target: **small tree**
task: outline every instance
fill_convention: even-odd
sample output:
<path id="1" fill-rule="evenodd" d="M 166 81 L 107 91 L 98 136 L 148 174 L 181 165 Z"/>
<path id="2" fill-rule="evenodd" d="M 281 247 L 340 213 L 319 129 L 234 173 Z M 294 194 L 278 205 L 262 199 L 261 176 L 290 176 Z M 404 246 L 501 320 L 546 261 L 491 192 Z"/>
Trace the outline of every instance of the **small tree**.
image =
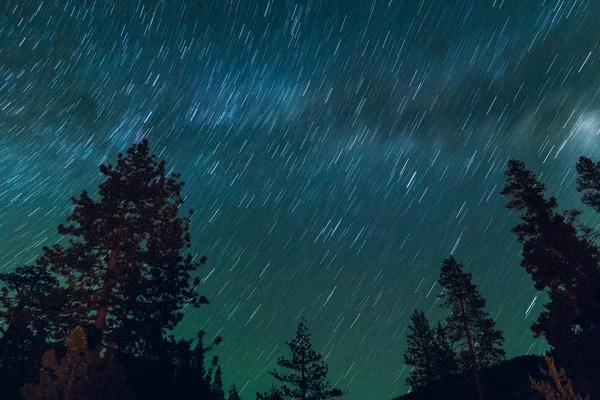
<path id="1" fill-rule="evenodd" d="M 452 346 L 447 337 L 446 330 L 439 321 L 435 331 L 435 360 L 436 374 L 435 372 L 436 379 L 443 379 L 459 372 L 457 360 L 457 356 Z"/>
<path id="2" fill-rule="evenodd" d="M 239 393 L 235 384 L 233 384 L 229 390 L 228 393 L 228 399 L 226 400 L 241 400 Z"/>
<path id="3" fill-rule="evenodd" d="M 279 389 L 274 386 L 276 385 L 272 385 L 270 391 L 262 393 L 262 394 L 257 392 L 256 394 L 257 400 L 284 400 L 284 396 L 283 392 Z"/>
<path id="4" fill-rule="evenodd" d="M 292 358 L 288 359 L 281 357 L 277 360 L 277 364 L 281 367 L 293 371 L 287 375 L 276 371 L 269 372 L 275 379 L 283 383 L 281 389 L 281 393 L 288 398 L 319 400 L 328 399 L 342 396 L 343 392 L 338 388 L 331 389 L 329 383 L 326 379 L 328 368 L 322 359 L 322 356 L 313 350 L 310 339 L 311 335 L 306 325 L 306 321 L 304 318 L 297 328 L 296 337 L 285 343 L 290 347 Z"/>
<path id="5" fill-rule="evenodd" d="M 407 378 L 407 384 L 416 389 L 424 387 L 435 381 L 445 378 L 452 375 L 457 372 L 456 355 L 447 339 L 445 330 L 439 322 L 434 332 L 430 326 L 429 322 L 423 311 L 415 310 L 411 316 L 411 324 L 408 328 L 410 332 L 407 335 L 407 349 L 404 354 L 404 363 L 414 367 Z"/>
<path id="6" fill-rule="evenodd" d="M 448 308 L 451 312 L 447 319 L 446 326 L 449 342 L 459 349 L 458 358 L 460 369 L 472 368 L 475 384 L 477 388 L 479 398 L 484 399 L 479 378 L 479 369 L 503 361 L 505 354 L 501 347 L 504 339 L 501 331 L 495 329 L 495 323 L 484 309 L 486 301 L 479 293 L 476 287 L 471 280 L 471 274 L 464 272 L 462 265 L 451 256 L 443 261 L 439 283 L 445 289 L 439 297 L 443 299 L 442 307 Z"/>
<path id="7" fill-rule="evenodd" d="M 211 390 L 214 395 L 215 399 L 216 400 L 225 400 L 225 396 L 223 388 L 222 378 L 222 374 L 220 366 L 217 366 L 211 385 Z"/>
<path id="8" fill-rule="evenodd" d="M 575 393 L 572 382 L 566 375 L 564 368 L 557 370 L 555 363 L 553 358 L 545 356 L 546 363 L 548 364 L 548 371 L 540 367 L 540 370 L 543 375 L 550 378 L 550 382 L 541 380 L 539 381 L 534 380 L 530 375 L 529 378 L 532 388 L 544 395 L 547 400 L 590 400 L 589 396 L 582 397 L 581 395 Z"/>
<path id="9" fill-rule="evenodd" d="M 66 341 L 66 355 L 59 360 L 54 349 L 47 350 L 42 359 L 42 365 L 43 369 L 38 383 L 25 385 L 22 390 L 23 398 L 27 400 L 75 400 L 79 399 L 94 400 L 106 400 L 116 398 L 125 398 L 123 382 L 123 372 L 116 362 L 113 349 L 99 346 L 92 350 L 89 349 L 84 330 L 78 326 L 71 332 Z"/>
<path id="10" fill-rule="evenodd" d="M 435 335 L 429 324 L 429 322 L 423 311 L 415 310 L 411 316 L 411 325 L 408 326 L 409 332 L 407 335 L 407 348 L 404 354 L 404 363 L 413 367 L 413 368 L 406 380 L 408 385 L 416 389 L 423 387 L 436 380 L 435 361 Z"/>

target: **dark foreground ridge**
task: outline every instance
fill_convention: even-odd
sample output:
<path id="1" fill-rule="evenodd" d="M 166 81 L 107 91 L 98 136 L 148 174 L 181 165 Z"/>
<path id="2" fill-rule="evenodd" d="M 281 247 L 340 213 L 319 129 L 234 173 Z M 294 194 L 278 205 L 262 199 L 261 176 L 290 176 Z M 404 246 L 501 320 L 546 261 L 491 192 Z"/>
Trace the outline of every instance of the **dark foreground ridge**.
<path id="1" fill-rule="evenodd" d="M 546 365 L 543 356 L 527 355 L 513 358 L 496 365 L 480 370 L 480 377 L 486 399 L 504 400 L 513 399 L 546 399 L 543 395 L 532 389 L 528 376 L 529 375 L 538 380 L 543 377 L 538 367 Z M 433 383 L 421 389 L 392 399 L 395 400 L 455 399 L 476 400 L 478 395 L 473 389 L 472 377 L 469 370 L 456 375 Z"/>

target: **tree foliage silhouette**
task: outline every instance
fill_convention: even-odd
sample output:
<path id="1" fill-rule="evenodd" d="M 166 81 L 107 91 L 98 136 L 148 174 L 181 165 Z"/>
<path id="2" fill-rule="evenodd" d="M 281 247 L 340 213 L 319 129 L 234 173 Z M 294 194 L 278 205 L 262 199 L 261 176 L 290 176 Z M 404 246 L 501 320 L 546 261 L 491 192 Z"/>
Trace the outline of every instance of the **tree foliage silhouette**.
<path id="1" fill-rule="evenodd" d="M 407 335 L 407 349 L 404 355 L 404 363 L 414 367 L 407 378 L 407 384 L 416 389 L 423 387 L 436 380 L 434 368 L 434 358 L 435 336 L 423 311 L 415 310 L 411 316 L 411 324 L 408 328 L 410 332 Z"/>
<path id="2" fill-rule="evenodd" d="M 241 400 L 239 393 L 235 384 L 233 384 L 229 390 L 227 400 Z"/>
<path id="3" fill-rule="evenodd" d="M 218 364 L 218 357 L 214 357 L 208 363 L 207 354 L 222 340 L 218 337 L 208 346 L 203 345 L 205 332 L 200 331 L 195 339 L 183 339 L 177 340 L 172 336 L 165 338 L 162 346 L 157 346 L 154 352 L 144 357 L 124 357 L 123 365 L 127 370 L 135 372 L 129 380 L 136 391 L 137 398 L 143 399 L 186 398 L 192 392 L 199 398 L 207 400 L 216 400 L 212 385 Z"/>
<path id="4" fill-rule="evenodd" d="M 0 274 L 0 280 L 3 284 L 0 294 L 0 319 L 4 326 L 0 330 L 0 382 L 4 382 L 3 391 L 3 397 L 16 399 L 20 397 L 20 387 L 36 378 L 41 365 L 41 358 L 47 348 L 47 341 L 62 337 L 56 334 L 57 328 L 55 321 L 61 321 L 61 325 L 66 326 L 65 322 L 69 317 L 68 313 L 63 312 L 66 304 L 65 289 L 60 287 L 57 279 L 45 269 L 34 266 L 17 267 L 15 271 Z M 54 318 L 47 318 L 49 312 L 53 314 Z"/>
<path id="5" fill-rule="evenodd" d="M 440 297 L 443 301 L 441 306 L 449 309 L 451 313 L 446 320 L 447 337 L 449 341 L 457 351 L 459 366 L 463 369 L 471 368 L 480 399 L 483 398 L 478 372 L 480 368 L 492 365 L 504 360 L 505 354 L 501 347 L 504 339 L 501 331 L 495 329 L 495 323 L 484 309 L 486 302 L 472 282 L 472 275 L 463 271 L 463 266 L 451 256 L 442 262 L 441 272 L 439 282 L 444 289 Z"/>
<path id="6" fill-rule="evenodd" d="M 117 365 L 113 347 L 104 348 L 98 345 L 94 350 L 89 349 L 84 330 L 80 327 L 76 327 L 69 335 L 66 341 L 66 353 L 61 359 L 57 358 L 56 349 L 47 350 L 42 359 L 43 370 L 40 375 L 39 382 L 25 385 L 22 390 L 23 398 L 27 400 L 75 400 L 79 399 L 94 400 L 124 399 L 128 398 L 125 390 L 122 369 Z"/>
<path id="7" fill-rule="evenodd" d="M 41 358 L 47 347 L 46 342 L 35 335 L 29 329 L 22 327 L 10 326 L 2 330 L 2 336 L 0 339 L 0 377 L 2 400 L 14 400 L 21 399 L 20 389 L 27 383 L 33 381 L 38 378 L 40 367 L 41 369 Z"/>
<path id="8" fill-rule="evenodd" d="M 329 384 L 326 380 L 328 369 L 320 354 L 316 353 L 312 348 L 311 339 L 311 335 L 306 325 L 306 321 L 304 318 L 298 326 L 295 338 L 290 341 L 286 342 L 291 351 L 291 359 L 280 357 L 277 361 L 278 366 L 292 371 L 288 373 L 281 373 L 277 371 L 269 372 L 273 377 L 284 385 L 281 386 L 281 393 L 284 397 L 316 400 L 317 399 L 328 399 L 342 396 L 343 392 L 338 388 L 331 389 Z"/>
<path id="9" fill-rule="evenodd" d="M 0 294 L 0 320 L 7 326 L 18 329 L 27 329 L 39 339 L 56 339 L 57 325 L 65 325 L 65 321 L 68 321 L 69 315 L 63 311 L 68 304 L 65 295 L 65 289 L 60 287 L 58 279 L 47 269 L 34 266 L 17 267 L 14 272 L 0 273 L 0 280 L 3 284 Z M 48 318 L 49 314 L 53 314 L 52 318 Z"/>
<path id="10" fill-rule="evenodd" d="M 582 198 L 582 202 L 591 208 L 600 213 L 600 162 L 594 162 L 590 159 L 586 157 L 581 157 L 576 165 L 576 169 L 578 176 L 576 183 L 577 190 L 583 194 Z"/>
<path id="11" fill-rule="evenodd" d="M 435 330 L 435 346 L 434 351 L 436 363 L 436 379 L 443 379 L 459 372 L 459 368 L 457 360 L 457 356 L 447 336 L 446 329 L 439 321 Z"/>
<path id="12" fill-rule="evenodd" d="M 222 375 L 221 369 L 220 366 L 217 366 L 213 379 L 211 383 L 211 390 L 216 400 L 225 400 L 225 396 L 223 388 Z"/>
<path id="13" fill-rule="evenodd" d="M 447 340 L 444 328 L 439 323 L 435 330 L 431 328 L 428 320 L 423 311 L 415 310 L 411 316 L 411 324 L 408 328 L 410 332 L 407 335 L 407 349 L 404 354 L 404 363 L 414 367 L 407 378 L 407 384 L 416 389 L 424 387 L 435 381 L 439 380 L 451 375 L 457 371 L 457 367 L 455 359 L 455 354 Z"/>
<path id="14" fill-rule="evenodd" d="M 545 198 L 545 187 L 521 161 L 510 159 L 506 173 L 506 184 L 501 194 L 512 197 L 506 207 L 518 212 L 521 222 L 512 229 L 523 247 L 521 264 L 531 276 L 537 290 L 547 291 L 549 300 L 531 328 L 536 336 L 543 336 L 562 359 L 576 358 L 578 366 L 600 361 L 600 252 L 596 243 L 597 233 L 579 221 L 580 211 L 570 210 L 558 213 L 556 200 L 553 196 Z M 598 179 L 600 175 L 600 166 L 583 156 L 577 165 L 577 189 L 583 193 L 582 201 L 593 209 L 600 210 L 600 187 Z M 576 382 L 584 382 L 589 379 L 578 368 Z"/>
<path id="15" fill-rule="evenodd" d="M 84 327 L 93 322 L 98 330 L 105 332 L 119 342 L 121 350 L 136 349 L 148 340 L 154 340 L 170 331 L 183 317 L 181 310 L 186 303 L 195 306 L 208 302 L 192 290 L 190 274 L 199 266 L 190 255 L 183 254 L 190 246 L 189 224 L 192 211 L 185 217 L 179 217 L 178 212 L 183 203 L 181 195 L 182 184 L 177 173 L 167 177 L 165 161 L 158 161 L 155 155 L 150 153 L 147 140 L 129 147 L 126 156 L 119 154 L 116 166 L 100 165 L 100 172 L 107 178 L 99 187 L 100 201 L 95 201 L 84 191 L 79 198 L 72 198 L 74 209 L 68 218 L 69 226 L 59 225 L 58 233 L 69 238 L 67 247 L 57 244 L 50 248 L 46 247 L 38 264 L 67 280 L 71 317 Z"/>
<path id="16" fill-rule="evenodd" d="M 34 266 L 22 267 L 13 272 L 0 275 L 3 287 L 0 293 L 0 320 L 8 332 L 20 332 L 11 336 L 4 334 L 0 344 L 0 350 L 5 349 L 3 343 L 8 336 L 14 343 L 18 335 L 35 338 L 36 353 L 64 340 L 74 326 L 86 327 L 88 346 L 92 349 L 101 343 L 118 343 L 118 361 L 127 369 L 130 382 L 138 382 L 135 389 L 148 394 L 143 398 L 157 398 L 156 393 L 146 390 L 153 383 L 135 378 L 141 370 L 148 376 L 164 374 L 167 366 L 175 368 L 178 373 L 166 380 L 175 384 L 185 375 L 190 383 L 200 381 L 210 395 L 210 382 L 198 365 L 206 350 L 201 343 L 192 348 L 192 341 L 179 340 L 167 336 L 183 318 L 183 308 L 188 305 L 195 307 L 208 303 L 205 297 L 197 294 L 194 289 L 199 282 L 198 278 L 192 280 L 191 275 L 207 259 L 203 256 L 197 259 L 186 253 L 190 247 L 189 227 L 192 211 L 181 218 L 178 214 L 183 202 L 181 192 L 183 185 L 178 174 L 167 176 L 166 164 L 151 153 L 146 140 L 131 146 L 125 155 L 119 153 L 116 165 L 100 165 L 100 173 L 105 179 L 99 186 L 99 196 L 95 200 L 85 191 L 78 197 L 72 197 L 73 209 L 65 225 L 59 225 L 58 231 L 67 241 L 45 248 Z M 25 341 L 16 346 L 21 352 L 10 357 L 24 359 L 29 352 Z M 27 368 L 34 371 L 40 365 L 33 362 Z M 11 375 L 1 366 L 0 377 Z M 213 361 L 212 374 L 217 365 Z"/>
<path id="17" fill-rule="evenodd" d="M 279 389 L 272 385 L 270 391 L 262 393 L 256 393 L 256 396 L 257 400 L 284 400 L 284 396 L 283 391 Z"/>

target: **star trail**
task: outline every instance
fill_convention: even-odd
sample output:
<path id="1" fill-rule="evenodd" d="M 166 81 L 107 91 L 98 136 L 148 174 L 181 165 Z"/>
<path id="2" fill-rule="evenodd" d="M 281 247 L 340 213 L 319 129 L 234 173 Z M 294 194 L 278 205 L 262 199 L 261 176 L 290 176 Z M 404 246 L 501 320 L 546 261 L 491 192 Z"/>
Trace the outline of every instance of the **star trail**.
<path id="1" fill-rule="evenodd" d="M 171 170 L 182 173 L 186 206 L 195 210 L 192 226 L 192 254 L 208 256 L 197 290 L 212 302 L 199 310 L 186 309 L 186 318 L 176 333 L 190 338 L 201 328 L 211 338 L 220 334 L 225 341 L 214 351 L 220 358 L 226 387 L 235 382 L 246 400 L 271 386 L 269 374 L 302 316 L 307 318 L 314 345 L 330 366 L 329 382 L 347 392 L 345 399 L 385 399 L 405 393 L 407 372 L 402 357 L 410 312 L 421 307 L 434 322 L 444 316 L 437 299 L 440 261 L 451 254 L 465 264 L 488 303 L 487 309 L 505 335 L 507 356 L 545 352 L 546 344 L 528 330 L 544 302 L 519 264 L 521 247 L 509 231 L 516 219 L 504 207 L 506 200 L 499 195 L 508 158 L 520 158 L 535 170 L 562 207 L 579 207 L 574 185 L 576 161 L 580 155 L 600 159 L 600 2 L 589 0 L 512 1 L 508 0 L 193 0 L 149 1 L 127 0 L 5 0 L 0 3 L 0 272 L 33 262 L 43 247 L 61 240 L 55 229 L 71 212 L 70 197 L 86 189 L 94 193 L 99 182 L 98 164 L 116 160 L 116 154 L 145 137 Z M 594 227 L 599 223 L 586 213 L 583 220 Z"/>

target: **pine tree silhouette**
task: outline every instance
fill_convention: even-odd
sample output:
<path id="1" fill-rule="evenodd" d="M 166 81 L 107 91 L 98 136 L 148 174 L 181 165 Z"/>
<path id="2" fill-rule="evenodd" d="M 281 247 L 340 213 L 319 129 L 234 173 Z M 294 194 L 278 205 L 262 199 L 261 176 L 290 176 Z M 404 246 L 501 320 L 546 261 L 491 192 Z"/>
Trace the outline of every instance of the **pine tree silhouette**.
<path id="1" fill-rule="evenodd" d="M 576 166 L 578 177 L 576 183 L 577 190 L 583 194 L 582 198 L 582 202 L 591 208 L 600 213 L 600 162 L 594 162 L 590 159 L 586 157 L 580 157 L 580 158 Z"/>
<path id="2" fill-rule="evenodd" d="M 323 400 L 342 396 L 343 392 L 338 388 L 331 389 L 329 384 L 326 379 L 328 368 L 322 359 L 322 356 L 314 351 L 310 340 L 311 336 L 306 325 L 306 321 L 304 318 L 298 326 L 295 338 L 290 341 L 286 342 L 291 351 L 291 359 L 281 357 L 276 361 L 280 367 L 293 371 L 286 374 L 275 371 L 269 372 L 275 379 L 283 383 L 281 387 L 281 394 L 286 397 L 300 399 Z"/>
<path id="3" fill-rule="evenodd" d="M 235 384 L 233 384 L 229 390 L 228 392 L 228 396 L 227 400 L 241 400 L 239 393 Z"/>
<path id="4" fill-rule="evenodd" d="M 600 251 L 596 243 L 597 233 L 579 221 L 580 211 L 570 209 L 560 214 L 557 210 L 557 200 L 553 197 L 545 198 L 545 186 L 539 182 L 535 174 L 526 168 L 523 162 L 510 159 L 506 173 L 506 184 L 501 194 L 512 197 L 506 207 L 519 213 L 520 222 L 512 230 L 523 247 L 521 264 L 531 276 L 537 290 L 547 291 L 549 300 L 532 327 L 535 337 L 543 336 L 562 359 L 576 359 L 576 386 L 587 391 L 592 365 L 600 361 Z M 598 211 L 600 206 L 599 165 L 582 156 L 577 165 L 577 189 L 583 194 L 582 202 Z"/>
<path id="5" fill-rule="evenodd" d="M 12 328 L 29 330 L 40 339 L 56 339 L 57 326 L 65 322 L 54 322 L 58 320 L 64 320 L 68 318 L 65 313 L 61 313 L 61 309 L 67 306 L 64 288 L 60 288 L 58 279 L 47 269 L 34 266 L 17 267 L 14 272 L 0 273 L 0 280 L 3 284 L 0 294 L 0 320 L 7 326 Z M 53 314 L 53 318 L 48 318 L 49 313 Z"/>
<path id="6" fill-rule="evenodd" d="M 100 201 L 95 201 L 84 191 L 79 198 L 71 198 L 75 208 L 68 219 L 69 225 L 59 225 L 58 233 L 69 237 L 68 247 L 57 244 L 51 248 L 44 247 L 45 253 L 37 263 L 64 278 L 68 282 L 72 317 L 85 326 L 92 321 L 97 329 L 114 337 L 123 350 L 160 337 L 173 328 L 183 317 L 181 310 L 185 304 L 199 306 L 207 301 L 192 290 L 190 275 L 199 265 L 188 255 L 183 254 L 190 246 L 189 225 L 191 212 L 185 217 L 179 217 L 178 212 L 183 203 L 181 195 L 182 184 L 178 174 L 166 175 L 166 163 L 149 152 L 148 142 L 144 141 L 129 148 L 126 156 L 119 154 L 116 166 L 100 165 L 100 171 L 107 178 L 99 187 Z M 95 311 L 90 322 L 90 311 Z"/>
<path id="7" fill-rule="evenodd" d="M 439 283 L 445 289 L 439 297 L 444 301 L 441 306 L 449 309 L 451 313 L 446 320 L 446 330 L 448 339 L 458 351 L 458 359 L 461 369 L 469 368 L 472 370 L 479 398 L 483 400 L 483 395 L 478 372 L 481 367 L 489 366 L 504 360 L 505 354 L 501 347 L 504 339 L 502 333 L 496 329 L 493 321 L 484 309 L 486 301 L 479 293 L 476 287 L 472 282 L 471 274 L 463 271 L 463 266 L 451 256 L 443 261 L 441 271 Z"/>
<path id="8" fill-rule="evenodd" d="M 456 360 L 456 355 L 447 339 L 445 330 L 439 322 L 435 330 L 431 328 L 428 320 L 423 311 L 415 310 L 411 316 L 411 323 L 408 328 L 409 332 L 407 335 L 407 348 L 404 354 L 404 363 L 413 367 L 407 379 L 407 384 L 414 389 L 419 389 L 439 380 L 450 376 L 458 372 L 458 368 Z"/>
<path id="9" fill-rule="evenodd" d="M 436 367 L 435 375 L 438 380 L 446 378 L 459 372 L 459 369 L 457 361 L 457 356 L 452 346 L 447 337 L 446 329 L 439 321 L 435 330 L 435 346 L 434 350 L 435 362 L 435 369 Z"/>
<path id="10" fill-rule="evenodd" d="M 214 395 L 215 399 L 216 400 L 225 400 L 225 396 L 223 388 L 222 378 L 222 374 L 220 366 L 217 366 L 211 385 L 211 390 Z"/>
<path id="11" fill-rule="evenodd" d="M 276 385 L 272 385 L 270 391 L 262 393 L 262 394 L 257 392 L 256 395 L 257 400 L 284 400 L 284 396 L 283 392 L 279 389 L 274 386 Z"/>
<path id="12" fill-rule="evenodd" d="M 53 338 L 53 332 L 57 331 L 52 321 L 46 317 L 48 312 L 54 312 L 57 317 L 63 317 L 60 311 L 66 301 L 63 295 L 64 289 L 60 288 L 57 279 L 45 270 L 34 266 L 19 267 L 13 272 L 0 274 L 0 281 L 4 282 L 0 293 L 0 319 L 5 327 L 0 327 L 0 380 L 4 383 L 2 387 L 3 399 L 20 399 L 20 390 L 23 385 L 37 378 L 41 364 L 41 357 L 48 348 L 47 341 Z"/>
<path id="13" fill-rule="evenodd" d="M 413 367 L 413 368 L 406 380 L 408 385 L 415 389 L 423 387 L 429 384 L 437 379 L 435 368 L 435 335 L 429 324 L 429 322 L 423 311 L 415 310 L 411 316 L 411 325 L 408 326 L 409 332 L 407 335 L 407 349 L 404 355 L 404 363 Z"/>
<path id="14" fill-rule="evenodd" d="M 179 340 L 167 336 L 183 318 L 183 308 L 188 305 L 195 307 L 208 303 L 205 297 L 197 294 L 193 289 L 199 282 L 198 278 L 191 280 L 191 274 L 207 259 L 203 256 L 197 259 L 186 253 L 190 247 L 189 227 L 192 211 L 181 218 L 178 214 L 183 204 L 181 193 L 183 185 L 178 174 L 167 176 L 166 163 L 150 152 L 149 143 L 145 140 L 131 146 L 125 155 L 119 154 L 116 165 L 101 165 L 99 170 L 106 179 L 99 185 L 99 197 L 95 200 L 85 191 L 77 198 L 72 198 L 73 208 L 66 225 L 59 225 L 58 232 L 66 238 L 66 243 L 43 248 L 43 253 L 34 266 L 22 267 L 13 272 L 0 275 L 3 287 L 0 293 L 0 322 L 11 330 L 36 338 L 36 350 L 38 354 L 50 345 L 63 342 L 74 326 L 85 327 L 87 345 L 91 350 L 103 343 L 118 343 L 117 355 L 131 382 L 136 381 L 139 386 L 133 389 L 146 392 L 145 398 L 158 398 L 157 392 L 147 391 L 153 382 L 134 379 L 142 369 L 149 377 L 165 372 L 166 366 L 185 365 L 170 381 L 174 384 L 183 376 L 200 385 L 210 394 L 210 379 L 197 375 L 201 369 L 196 358 L 206 350 L 201 346 L 192 347 L 191 341 Z M 16 347 L 24 350 L 12 356 L 23 360 L 28 350 L 25 342 Z M 35 370 L 40 365 L 34 362 L 26 368 Z M 0 342 L 0 350 L 6 349 L 4 336 Z M 0 367 L 0 377 L 4 377 L 4 368 Z M 7 335 L 14 340 L 19 335 Z"/>

